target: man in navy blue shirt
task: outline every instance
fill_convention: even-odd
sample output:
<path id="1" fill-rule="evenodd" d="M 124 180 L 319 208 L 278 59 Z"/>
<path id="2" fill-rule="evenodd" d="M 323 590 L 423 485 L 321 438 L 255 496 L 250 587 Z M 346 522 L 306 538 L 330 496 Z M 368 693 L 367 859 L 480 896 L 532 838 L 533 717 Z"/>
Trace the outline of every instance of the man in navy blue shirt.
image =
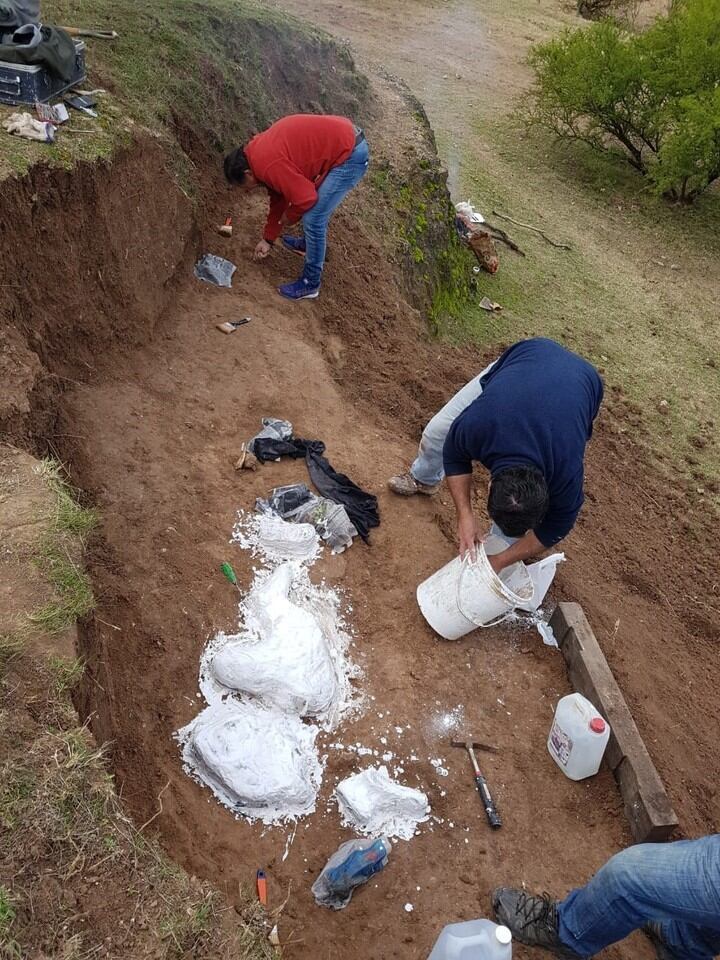
<path id="1" fill-rule="evenodd" d="M 408 473 L 390 479 L 389 488 L 399 495 L 434 494 L 445 475 L 457 512 L 460 555 L 476 555 L 476 544 L 484 539 L 471 509 L 472 465 L 477 460 L 490 471 L 488 509 L 494 532 L 503 535 L 507 547 L 489 559 L 496 573 L 513 563 L 533 557 L 563 539 L 573 527 L 583 501 L 583 465 L 585 449 L 603 397 L 603 383 L 596 369 L 588 362 L 550 339 L 536 338 L 514 344 L 476 378 L 460 390 L 430 422 L 423 432 L 418 455 Z"/>

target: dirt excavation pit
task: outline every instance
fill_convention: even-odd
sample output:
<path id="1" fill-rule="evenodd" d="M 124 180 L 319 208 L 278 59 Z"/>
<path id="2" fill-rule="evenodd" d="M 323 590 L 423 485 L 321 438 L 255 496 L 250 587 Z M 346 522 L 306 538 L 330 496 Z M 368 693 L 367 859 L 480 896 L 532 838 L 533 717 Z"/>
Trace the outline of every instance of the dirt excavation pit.
<path id="1" fill-rule="evenodd" d="M 585 783 L 571 783 L 557 769 L 544 747 L 555 703 L 570 690 L 561 654 L 543 645 L 535 629 L 498 627 L 449 644 L 428 629 L 415 603 L 416 585 L 453 556 L 453 512 L 447 496 L 416 501 L 392 497 L 385 480 L 411 457 L 414 447 L 402 416 L 428 405 L 434 369 L 448 393 L 468 377 L 479 358 L 439 350 L 424 341 L 415 312 L 399 304 L 391 275 L 374 266 L 374 294 L 397 304 L 386 341 L 396 354 L 392 376 L 407 392 L 408 406 L 393 413 L 387 397 L 372 403 L 342 371 L 343 355 L 354 362 L 369 311 L 361 272 L 344 273 L 348 258 L 377 265 L 380 255 L 370 239 L 353 228 L 353 203 L 337 218 L 324 298 L 316 304 L 285 304 L 273 287 L 298 269 L 292 254 L 276 253 L 270 263 L 255 266 L 248 257 L 264 211 L 261 203 L 252 206 L 249 223 L 223 250 L 239 267 L 231 291 L 220 291 L 190 279 L 146 347 L 113 349 L 96 358 L 92 383 L 68 386 L 57 431 L 65 435 L 74 475 L 99 503 L 103 537 L 89 563 L 101 609 L 82 641 L 89 664 L 84 696 L 98 741 L 112 740 L 112 759 L 125 801 L 141 824 L 161 810 L 153 822 L 170 854 L 189 870 L 218 884 L 232 899 L 262 866 L 268 873 L 271 907 L 289 898 L 279 926 L 287 957 L 298 958 L 343 956 L 415 958 L 426 956 L 444 923 L 489 915 L 489 892 L 502 882 L 564 893 L 630 840 L 615 782 L 607 769 Z M 230 539 L 239 510 L 249 510 L 276 485 L 308 481 L 304 461 L 285 461 L 238 473 L 234 469 L 241 442 L 255 434 L 265 414 L 290 419 L 298 435 L 323 439 L 331 462 L 380 498 L 381 523 L 368 548 L 360 540 L 338 557 L 325 550 L 310 570 L 311 579 L 341 591 L 353 641 L 348 654 L 362 671 L 360 708 L 318 738 L 321 755 L 328 755 L 315 812 L 293 824 L 271 827 L 237 818 L 185 772 L 174 733 L 194 720 L 204 707 L 197 685 L 200 659 L 209 637 L 238 631 L 238 593 L 219 573 L 220 563 L 230 560 L 245 592 L 259 562 Z M 396 842 L 386 869 L 357 894 L 349 907 L 337 913 L 315 906 L 310 887 L 332 852 L 355 833 L 344 826 L 332 795 L 338 782 L 371 765 L 386 765 L 392 777 L 427 794 L 432 814 L 411 840 Z M 451 739 L 467 735 L 493 744 L 499 753 L 480 757 L 505 825 L 492 833 L 473 785 L 466 753 L 450 747 Z M 388 370 L 367 336 L 365 384 L 375 384 Z M 214 324 L 249 314 L 253 319 L 230 338 L 216 331 Z M 644 943 L 631 941 L 609 955 L 643 957 Z"/>

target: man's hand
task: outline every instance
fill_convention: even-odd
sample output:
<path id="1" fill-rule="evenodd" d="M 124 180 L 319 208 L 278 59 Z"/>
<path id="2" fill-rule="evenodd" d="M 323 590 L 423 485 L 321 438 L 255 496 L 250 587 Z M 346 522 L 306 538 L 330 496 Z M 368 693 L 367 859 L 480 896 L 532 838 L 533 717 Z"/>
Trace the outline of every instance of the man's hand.
<path id="1" fill-rule="evenodd" d="M 269 254 L 272 248 L 271 244 L 263 239 L 258 242 L 255 248 L 253 256 L 253 260 L 261 260 L 266 258 Z"/>
<path id="2" fill-rule="evenodd" d="M 476 518 L 472 514 L 465 515 L 458 521 L 458 530 L 459 552 L 462 559 L 469 553 L 472 560 L 475 561 L 477 557 L 477 544 L 483 540 Z"/>

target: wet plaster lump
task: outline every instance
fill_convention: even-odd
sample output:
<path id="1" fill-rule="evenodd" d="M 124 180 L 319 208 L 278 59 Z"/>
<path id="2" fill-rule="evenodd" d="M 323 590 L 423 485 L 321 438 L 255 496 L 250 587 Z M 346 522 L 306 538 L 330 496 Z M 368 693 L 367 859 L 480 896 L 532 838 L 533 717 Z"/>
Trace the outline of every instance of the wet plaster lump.
<path id="1" fill-rule="evenodd" d="M 237 815 L 271 825 L 302 818 L 315 810 L 327 757 L 319 752 L 317 741 L 320 730 L 331 734 L 361 701 L 351 682 L 360 678 L 360 672 L 347 656 L 352 637 L 342 616 L 342 595 L 325 584 L 313 585 L 308 572 L 322 550 L 314 527 L 263 515 L 240 515 L 232 540 L 261 560 L 249 589 L 239 604 L 239 630 L 233 634 L 219 633 L 209 641 L 201 658 L 199 687 L 208 705 L 194 720 L 176 734 L 181 744 L 185 772 L 211 789 L 217 799 Z M 345 823 L 360 833 L 410 839 L 430 814 L 426 794 L 392 781 L 386 766 L 368 768 L 338 784 L 336 798 Z"/>

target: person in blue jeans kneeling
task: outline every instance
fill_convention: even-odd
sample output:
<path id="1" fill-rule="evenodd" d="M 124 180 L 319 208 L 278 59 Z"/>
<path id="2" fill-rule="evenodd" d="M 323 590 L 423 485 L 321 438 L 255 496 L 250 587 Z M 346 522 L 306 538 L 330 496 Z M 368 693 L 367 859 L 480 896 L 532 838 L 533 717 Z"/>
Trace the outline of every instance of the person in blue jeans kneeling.
<path id="1" fill-rule="evenodd" d="M 574 890 L 562 901 L 555 901 L 547 895 L 534 895 L 513 888 L 498 888 L 492 896 L 497 921 L 510 928 L 515 938 L 525 944 L 546 948 L 561 957 L 588 958 L 640 928 L 653 940 L 659 960 L 710 960 L 720 954 L 720 835 L 716 834 L 695 840 L 634 846 L 614 856 L 584 887 Z"/>
<path id="2" fill-rule="evenodd" d="M 270 207 L 262 238 L 255 247 L 254 258 L 260 261 L 268 256 L 276 240 L 280 237 L 285 248 L 305 258 L 300 279 L 279 286 L 278 293 L 290 300 L 314 299 L 318 297 L 325 260 L 328 224 L 333 213 L 345 197 L 364 177 L 369 165 L 369 148 L 363 131 L 348 118 L 334 116 L 298 114 L 285 117 L 224 157 L 224 172 L 229 183 L 246 191 L 264 188 L 269 192 Z M 282 235 L 283 228 L 302 221 L 303 236 Z"/>

